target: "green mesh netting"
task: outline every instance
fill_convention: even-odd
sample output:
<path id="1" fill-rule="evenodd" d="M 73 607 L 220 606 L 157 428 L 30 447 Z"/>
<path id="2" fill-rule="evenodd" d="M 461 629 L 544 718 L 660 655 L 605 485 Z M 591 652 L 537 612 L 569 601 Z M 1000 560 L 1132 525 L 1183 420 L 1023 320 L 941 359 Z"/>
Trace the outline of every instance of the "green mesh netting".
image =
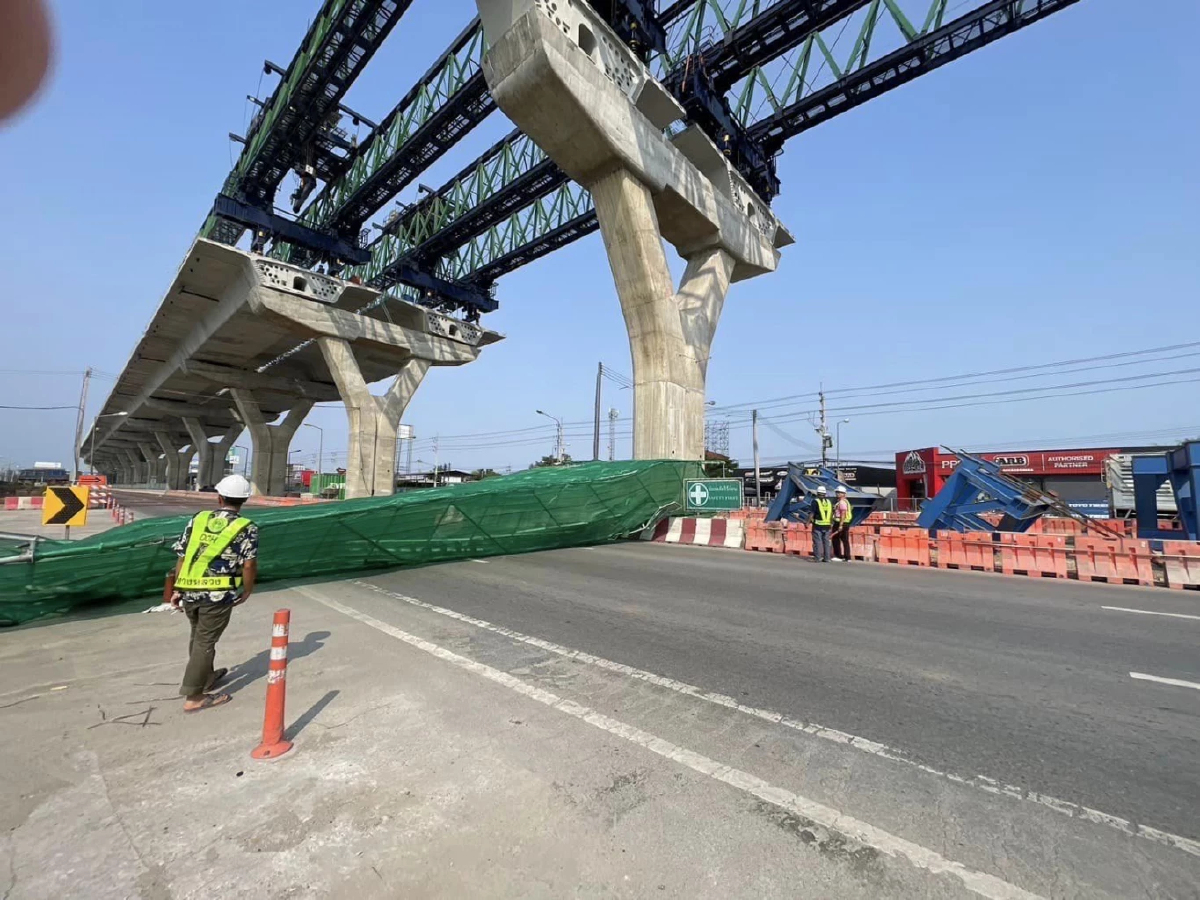
<path id="1" fill-rule="evenodd" d="M 317 505 L 245 511 L 260 527 L 259 581 L 264 582 L 599 543 L 629 536 L 682 506 L 684 480 L 701 476 L 699 463 L 666 461 L 584 463 L 564 468 L 543 468 L 484 481 L 383 497 Z M 5 562 L 13 557 L 0 550 L 0 625 L 12 625 L 93 603 L 158 595 L 175 560 L 171 547 L 190 517 L 176 516 L 141 521 L 79 541 L 40 541 L 32 561 Z"/>

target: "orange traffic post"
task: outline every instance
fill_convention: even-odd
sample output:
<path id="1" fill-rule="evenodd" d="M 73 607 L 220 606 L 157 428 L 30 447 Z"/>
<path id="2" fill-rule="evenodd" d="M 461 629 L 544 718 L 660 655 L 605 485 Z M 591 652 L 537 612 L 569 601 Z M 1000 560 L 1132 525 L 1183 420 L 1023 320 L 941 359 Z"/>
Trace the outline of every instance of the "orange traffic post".
<path id="1" fill-rule="evenodd" d="M 274 616 L 267 682 L 266 704 L 262 740 L 259 746 L 253 750 L 251 756 L 255 759 L 272 759 L 282 755 L 292 748 L 293 744 L 284 738 L 285 702 L 288 637 L 290 618 L 290 609 L 279 609 Z"/>

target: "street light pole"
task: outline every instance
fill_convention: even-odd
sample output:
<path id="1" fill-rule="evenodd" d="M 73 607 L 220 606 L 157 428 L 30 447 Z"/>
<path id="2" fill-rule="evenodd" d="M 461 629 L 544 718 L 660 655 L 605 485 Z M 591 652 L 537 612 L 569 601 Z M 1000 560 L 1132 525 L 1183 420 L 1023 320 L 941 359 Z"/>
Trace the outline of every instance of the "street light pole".
<path id="1" fill-rule="evenodd" d="M 841 447 L 840 440 L 840 429 L 842 424 L 849 424 L 850 418 L 844 418 L 837 423 L 835 431 L 837 439 L 836 456 L 836 460 L 835 464 L 838 480 L 841 482 L 842 478 L 840 467 L 840 451 Z"/>
<path id="2" fill-rule="evenodd" d="M 564 453 L 564 439 L 563 424 L 562 420 L 539 409 L 534 411 L 537 413 L 553 420 L 556 424 L 556 458 L 559 464 L 563 463 Z"/>
<path id="3" fill-rule="evenodd" d="M 243 453 L 242 459 L 243 463 L 243 476 L 246 477 L 248 473 L 249 449 L 243 445 L 235 445 L 233 449 L 241 450 Z"/>
<path id="4" fill-rule="evenodd" d="M 95 473 L 94 455 L 95 451 L 95 436 L 97 428 L 97 423 L 100 418 L 117 417 L 124 417 L 129 415 L 128 411 L 117 412 L 117 413 L 97 415 L 93 423 L 90 440 L 89 467 L 89 474 L 94 475 Z"/>

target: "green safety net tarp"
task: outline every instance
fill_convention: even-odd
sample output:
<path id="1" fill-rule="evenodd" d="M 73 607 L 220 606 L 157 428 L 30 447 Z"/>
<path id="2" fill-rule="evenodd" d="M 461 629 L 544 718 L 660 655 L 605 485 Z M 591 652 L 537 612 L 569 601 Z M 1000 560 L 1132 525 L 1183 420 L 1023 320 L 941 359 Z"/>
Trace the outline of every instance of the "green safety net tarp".
<path id="1" fill-rule="evenodd" d="M 668 461 L 590 462 L 561 468 L 541 468 L 497 478 L 382 497 L 304 506 L 244 511 L 260 528 L 259 582 L 304 578 L 600 543 L 627 537 L 682 507 L 684 480 L 701 476 L 699 463 Z M 0 552 L 0 625 L 13 625 L 91 604 L 159 595 L 176 558 L 171 548 L 189 518 L 185 515 L 144 520 L 79 541 L 38 541 L 31 560 L 12 561 L 11 550 Z"/>

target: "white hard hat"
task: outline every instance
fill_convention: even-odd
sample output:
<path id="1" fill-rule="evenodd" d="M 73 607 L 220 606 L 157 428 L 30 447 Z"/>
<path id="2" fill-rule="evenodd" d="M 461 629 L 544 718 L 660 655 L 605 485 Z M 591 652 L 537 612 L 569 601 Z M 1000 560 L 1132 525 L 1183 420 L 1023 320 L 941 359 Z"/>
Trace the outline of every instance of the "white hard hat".
<path id="1" fill-rule="evenodd" d="M 843 485 L 838 485 L 835 491 L 837 493 L 847 493 L 847 488 Z"/>
<path id="2" fill-rule="evenodd" d="M 826 487 L 822 485 L 818 487 L 816 493 L 819 495 L 825 495 L 828 493 Z"/>
<path id="3" fill-rule="evenodd" d="M 231 499 L 248 499 L 251 495 L 251 483 L 241 475 L 233 474 L 227 476 L 217 483 L 215 489 L 219 496 Z"/>

